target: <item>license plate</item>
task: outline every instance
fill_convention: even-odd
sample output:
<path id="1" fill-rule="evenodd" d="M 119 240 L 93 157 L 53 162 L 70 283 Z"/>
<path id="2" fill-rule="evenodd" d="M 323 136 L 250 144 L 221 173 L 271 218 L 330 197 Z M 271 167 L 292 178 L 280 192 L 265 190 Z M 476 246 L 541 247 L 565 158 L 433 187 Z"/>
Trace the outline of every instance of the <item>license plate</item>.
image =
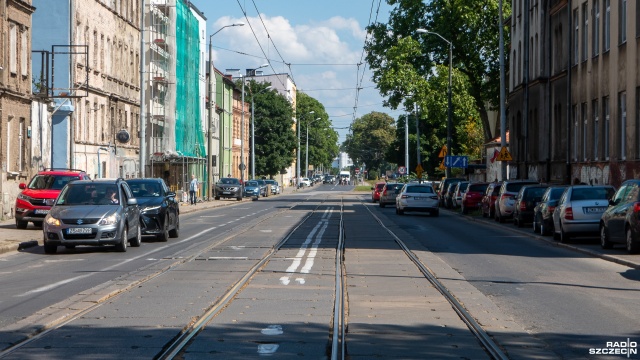
<path id="1" fill-rule="evenodd" d="M 586 213 L 601 213 L 605 211 L 607 209 L 604 207 L 586 207 L 585 210 Z"/>
<path id="2" fill-rule="evenodd" d="M 223 194 L 231 194 L 231 192 L 227 191 L 223 191 Z"/>
<path id="3" fill-rule="evenodd" d="M 426 198 L 423 197 L 414 197 L 415 200 L 422 200 Z"/>
<path id="4" fill-rule="evenodd" d="M 92 232 L 92 228 L 70 228 L 66 230 L 68 234 L 91 234 Z"/>
<path id="5" fill-rule="evenodd" d="M 37 209 L 33 212 L 35 212 L 35 214 L 41 214 L 45 215 L 49 213 L 49 209 Z"/>

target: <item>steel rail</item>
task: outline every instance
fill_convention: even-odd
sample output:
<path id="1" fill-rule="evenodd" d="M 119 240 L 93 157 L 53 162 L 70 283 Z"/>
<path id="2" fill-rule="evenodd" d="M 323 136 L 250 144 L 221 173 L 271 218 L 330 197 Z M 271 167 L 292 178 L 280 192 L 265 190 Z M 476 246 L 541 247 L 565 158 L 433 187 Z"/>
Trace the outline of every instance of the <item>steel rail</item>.
<path id="1" fill-rule="evenodd" d="M 345 315 L 344 306 L 345 302 L 344 297 L 345 294 L 344 289 L 345 285 L 344 280 L 344 223 L 343 219 L 344 211 L 344 203 L 341 198 L 340 211 L 340 223 L 338 243 L 336 248 L 335 269 L 335 293 L 333 323 L 332 345 L 331 360 L 339 360 L 345 358 Z"/>
<path id="2" fill-rule="evenodd" d="M 474 335 L 484 347 L 487 352 L 493 359 L 508 360 L 509 358 L 499 346 L 456 298 L 433 273 L 427 266 L 422 263 L 415 253 L 407 247 L 405 243 L 394 233 L 370 210 L 369 206 L 364 206 L 374 219 L 393 237 L 395 241 L 435 288 L 446 298 L 456 312 Z"/>

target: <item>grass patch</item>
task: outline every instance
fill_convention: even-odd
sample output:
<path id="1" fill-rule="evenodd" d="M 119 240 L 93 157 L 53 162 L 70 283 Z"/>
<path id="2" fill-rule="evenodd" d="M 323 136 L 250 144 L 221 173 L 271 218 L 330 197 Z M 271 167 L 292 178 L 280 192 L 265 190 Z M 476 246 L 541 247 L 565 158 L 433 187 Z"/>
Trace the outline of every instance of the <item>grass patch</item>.
<path id="1" fill-rule="evenodd" d="M 354 190 L 357 191 L 362 191 L 371 192 L 371 185 L 357 185 Z"/>

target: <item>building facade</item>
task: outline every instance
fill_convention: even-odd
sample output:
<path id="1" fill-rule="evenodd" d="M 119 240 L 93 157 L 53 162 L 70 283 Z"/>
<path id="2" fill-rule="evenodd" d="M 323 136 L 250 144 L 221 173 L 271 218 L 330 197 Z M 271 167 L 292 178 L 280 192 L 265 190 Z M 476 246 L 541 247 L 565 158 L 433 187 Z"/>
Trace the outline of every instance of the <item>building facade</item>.
<path id="1" fill-rule="evenodd" d="M 0 5 L 2 12 L 0 19 L 0 28 L 2 32 L 0 39 L 0 178 L 0 218 L 13 218 L 15 199 L 19 191 L 19 183 L 28 181 L 34 172 L 38 170 L 31 165 L 33 157 L 38 158 L 41 152 L 33 152 L 31 146 L 31 112 L 32 82 L 31 60 L 32 16 L 35 10 L 31 0 L 14 1 L 0 0 Z"/>

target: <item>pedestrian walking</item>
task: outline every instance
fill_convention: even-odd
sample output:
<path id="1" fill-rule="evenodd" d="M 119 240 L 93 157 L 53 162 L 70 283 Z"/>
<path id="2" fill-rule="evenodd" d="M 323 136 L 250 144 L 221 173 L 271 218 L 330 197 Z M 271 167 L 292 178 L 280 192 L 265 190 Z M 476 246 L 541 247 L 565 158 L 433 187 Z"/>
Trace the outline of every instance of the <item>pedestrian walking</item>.
<path id="1" fill-rule="evenodd" d="M 189 186 L 189 200 L 191 205 L 195 205 L 196 203 L 196 191 L 198 190 L 198 186 L 199 184 L 198 180 L 195 176 L 195 174 L 192 174 L 192 179 Z"/>

